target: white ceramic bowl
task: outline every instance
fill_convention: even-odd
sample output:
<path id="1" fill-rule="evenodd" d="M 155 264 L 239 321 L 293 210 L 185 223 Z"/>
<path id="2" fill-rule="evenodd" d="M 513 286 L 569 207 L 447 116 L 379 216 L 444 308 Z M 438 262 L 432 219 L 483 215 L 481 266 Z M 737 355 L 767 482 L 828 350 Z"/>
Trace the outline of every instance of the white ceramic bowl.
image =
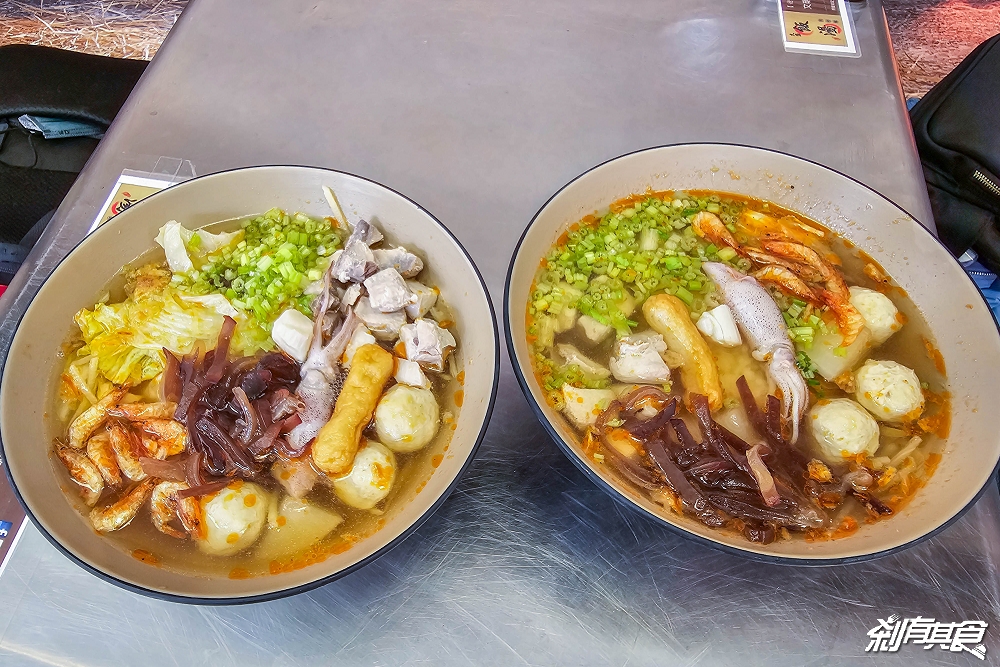
<path id="1" fill-rule="evenodd" d="M 965 511 L 982 492 L 1000 460 L 1000 440 L 992 405 L 1000 364 L 1000 338 L 991 312 L 971 279 L 940 242 L 907 213 L 881 195 L 849 177 L 818 164 L 771 150 L 727 144 L 687 144 L 653 148 L 625 155 L 595 167 L 564 186 L 540 209 L 523 234 L 510 266 L 504 302 L 508 348 L 519 382 L 543 425 L 571 460 L 589 477 L 618 500 L 660 522 L 714 546 L 762 558 L 802 564 L 840 563 L 869 558 L 904 548 L 943 529 Z M 538 263 L 566 227 L 622 198 L 649 190 L 714 190 L 746 195 L 780 204 L 824 224 L 873 257 L 905 289 L 930 326 L 945 361 L 952 400 L 952 426 L 939 467 L 930 480 L 898 514 L 887 521 L 864 525 L 850 537 L 829 541 L 784 540 L 767 545 L 753 544 L 734 534 L 717 532 L 688 517 L 678 516 L 625 488 L 603 468 L 581 454 L 573 428 L 547 402 L 533 373 L 525 333 L 526 305 Z"/>
<path id="2" fill-rule="evenodd" d="M 397 192 L 362 177 L 325 169 L 293 166 L 268 166 L 233 170 L 201 177 L 162 191 L 119 214 L 76 247 L 44 283 L 22 319 L 15 334 L 0 385 L 0 431 L 7 474 L 31 519 L 51 542 L 75 562 L 103 578 L 134 591 L 179 601 L 216 604 L 265 600 L 307 590 L 359 568 L 400 542 L 442 504 L 471 460 L 486 430 L 498 384 L 499 340 L 491 301 L 479 272 L 458 240 L 426 210 Z M 426 267 L 421 277 L 438 286 L 457 316 L 454 331 L 459 342 L 458 358 L 465 371 L 464 399 L 451 440 L 443 436 L 428 446 L 442 455 L 442 462 L 427 479 L 411 479 L 399 489 L 382 528 L 343 553 L 329 556 L 325 561 L 288 573 L 245 579 L 198 575 L 144 564 L 96 532 L 72 503 L 78 499 L 64 471 L 51 457 L 51 442 L 56 429 L 46 410 L 53 405 L 54 380 L 62 368 L 56 353 L 73 325 L 73 314 L 82 307 L 91 307 L 110 279 L 127 263 L 150 251 L 158 228 L 168 220 L 178 220 L 190 229 L 260 213 L 275 207 L 322 217 L 331 214 L 320 187 L 325 185 L 335 189 L 350 221 L 358 216 L 376 220 L 390 242 L 407 246 L 423 256 Z"/>

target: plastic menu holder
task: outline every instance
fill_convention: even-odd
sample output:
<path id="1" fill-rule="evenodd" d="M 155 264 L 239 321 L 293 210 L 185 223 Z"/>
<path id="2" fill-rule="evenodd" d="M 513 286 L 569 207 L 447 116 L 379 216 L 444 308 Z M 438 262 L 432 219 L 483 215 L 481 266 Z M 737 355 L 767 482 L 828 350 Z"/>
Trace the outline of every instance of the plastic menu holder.
<path id="1" fill-rule="evenodd" d="M 860 57 L 861 53 L 853 23 L 853 19 L 846 0 L 778 0 L 779 22 L 782 32 L 782 42 L 786 51 L 796 53 L 806 53 L 818 55 L 849 57 Z"/>
<path id="2" fill-rule="evenodd" d="M 144 161 L 151 164 L 149 169 L 126 169 L 121 173 L 104 204 L 95 218 L 88 233 L 92 231 L 119 213 L 145 198 L 161 190 L 194 177 L 195 173 L 192 163 L 183 159 L 160 156 L 154 160 L 148 159 Z"/>

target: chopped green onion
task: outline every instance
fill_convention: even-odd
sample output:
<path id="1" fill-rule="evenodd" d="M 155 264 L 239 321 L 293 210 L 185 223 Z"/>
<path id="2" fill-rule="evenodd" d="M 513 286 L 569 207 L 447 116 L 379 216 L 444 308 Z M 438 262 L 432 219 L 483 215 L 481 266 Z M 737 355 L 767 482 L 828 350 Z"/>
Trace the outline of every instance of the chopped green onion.
<path id="1" fill-rule="evenodd" d="M 297 308 L 309 317 L 311 298 L 302 293 L 309 283 L 321 279 L 327 260 L 322 259 L 341 244 L 339 233 L 329 219 L 317 220 L 301 214 L 289 215 L 279 209 L 273 209 L 262 215 L 243 222 L 244 239 L 235 246 L 208 257 L 206 262 L 199 270 L 181 278 L 180 283 L 194 294 L 218 293 L 225 295 L 236 308 L 249 316 L 247 326 L 240 329 L 264 340 L 268 338 L 271 323 L 285 308 Z M 196 232 L 188 245 L 196 247 L 203 242 Z"/>
<path id="2" fill-rule="evenodd" d="M 721 260 L 726 261 L 730 261 L 738 255 L 735 249 L 729 247 L 725 247 L 718 250 L 718 256 Z"/>

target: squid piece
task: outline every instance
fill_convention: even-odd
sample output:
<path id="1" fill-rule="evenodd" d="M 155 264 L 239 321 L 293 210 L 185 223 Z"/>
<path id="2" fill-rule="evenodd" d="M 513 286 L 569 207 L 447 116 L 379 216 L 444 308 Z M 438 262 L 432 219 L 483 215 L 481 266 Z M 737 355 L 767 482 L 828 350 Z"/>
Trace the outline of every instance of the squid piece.
<path id="1" fill-rule="evenodd" d="M 349 310 L 339 328 L 327 344 L 323 346 L 323 321 L 332 299 L 328 287 L 330 276 L 329 272 L 323 277 L 325 285 L 314 320 L 314 330 L 309 353 L 300 370 L 302 380 L 296 390 L 296 395 L 302 402 L 303 408 L 300 412 L 302 422 L 293 428 L 287 438 L 292 447 L 298 450 L 304 449 L 329 419 L 343 382 L 343 376 L 340 360 L 349 342 L 356 323 L 354 312 Z"/>
<path id="2" fill-rule="evenodd" d="M 792 422 L 792 443 L 797 441 L 800 423 L 808 401 L 808 391 L 805 381 L 795 363 L 795 350 L 788 335 L 787 329 L 779 309 L 769 294 L 753 277 L 745 275 L 722 263 L 708 262 L 703 265 L 703 270 L 717 286 L 725 301 L 730 307 L 741 331 L 752 347 L 752 354 L 757 360 L 767 362 L 769 375 L 781 390 L 782 400 L 782 416 Z"/>
<path id="3" fill-rule="evenodd" d="M 69 428 L 69 445 L 75 449 L 82 449 L 90 435 L 105 422 L 109 415 L 109 410 L 120 402 L 127 392 L 127 387 L 114 389 L 102 399 L 79 415 L 72 423 Z"/>
<path id="4" fill-rule="evenodd" d="M 147 479 L 135 486 L 123 495 L 119 500 L 104 508 L 94 508 L 89 515 L 94 528 L 100 532 L 109 532 L 117 530 L 127 525 L 135 516 L 138 511 L 150 496 L 154 483 L 152 479 Z"/>
<path id="5" fill-rule="evenodd" d="M 685 401 L 689 403 L 689 397 L 693 394 L 706 395 L 712 412 L 721 409 L 723 402 L 723 393 L 718 371 L 710 349 L 691 318 L 687 307 L 678 297 L 668 294 L 658 294 L 647 298 L 642 307 L 643 315 L 651 327 L 663 336 L 669 349 L 681 357 L 680 377 L 685 390 Z"/>
<path id="6" fill-rule="evenodd" d="M 376 344 L 369 344 L 357 349 L 351 367 L 336 403 L 332 417 L 320 430 L 312 447 L 313 460 L 318 469 L 332 477 L 338 477 L 350 471 L 360 443 L 362 432 L 370 422 L 385 384 L 393 375 L 395 364 L 393 355 Z"/>
<path id="7" fill-rule="evenodd" d="M 104 481 L 101 473 L 92 461 L 84 454 L 76 450 L 57 444 L 56 451 L 58 457 L 66 467 L 72 480 L 80 487 L 81 495 L 88 507 L 93 507 L 99 499 L 104 487 Z"/>

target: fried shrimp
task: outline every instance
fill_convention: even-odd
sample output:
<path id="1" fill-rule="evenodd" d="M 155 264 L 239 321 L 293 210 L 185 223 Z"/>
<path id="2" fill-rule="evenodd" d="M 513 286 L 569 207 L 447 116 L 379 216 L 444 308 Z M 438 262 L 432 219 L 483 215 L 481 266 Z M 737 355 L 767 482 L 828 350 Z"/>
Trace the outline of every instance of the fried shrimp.
<path id="1" fill-rule="evenodd" d="M 790 269 L 778 265 L 769 265 L 751 274 L 755 278 L 759 281 L 774 284 L 784 291 L 803 300 L 817 305 L 822 302 L 819 296 L 801 279 Z"/>
<path id="2" fill-rule="evenodd" d="M 822 302 L 833 311 L 843 340 L 841 346 L 846 347 L 851 345 L 864 328 L 864 319 L 856 308 L 850 303 L 850 291 L 843 276 L 838 269 L 824 259 L 815 251 L 801 244 L 782 241 L 766 241 L 763 246 L 765 250 L 780 257 L 805 265 L 818 272 L 826 289 L 816 291 Z"/>
<path id="3" fill-rule="evenodd" d="M 203 537 L 204 529 L 201 508 L 197 498 L 192 497 L 180 498 L 176 497 L 178 492 L 189 488 L 188 484 L 181 482 L 172 482 L 168 481 L 159 483 L 153 488 L 151 496 L 151 518 L 156 528 L 165 534 L 180 539 L 184 539 L 190 536 L 196 539 Z M 180 521 L 181 529 L 172 525 L 175 519 Z"/>

